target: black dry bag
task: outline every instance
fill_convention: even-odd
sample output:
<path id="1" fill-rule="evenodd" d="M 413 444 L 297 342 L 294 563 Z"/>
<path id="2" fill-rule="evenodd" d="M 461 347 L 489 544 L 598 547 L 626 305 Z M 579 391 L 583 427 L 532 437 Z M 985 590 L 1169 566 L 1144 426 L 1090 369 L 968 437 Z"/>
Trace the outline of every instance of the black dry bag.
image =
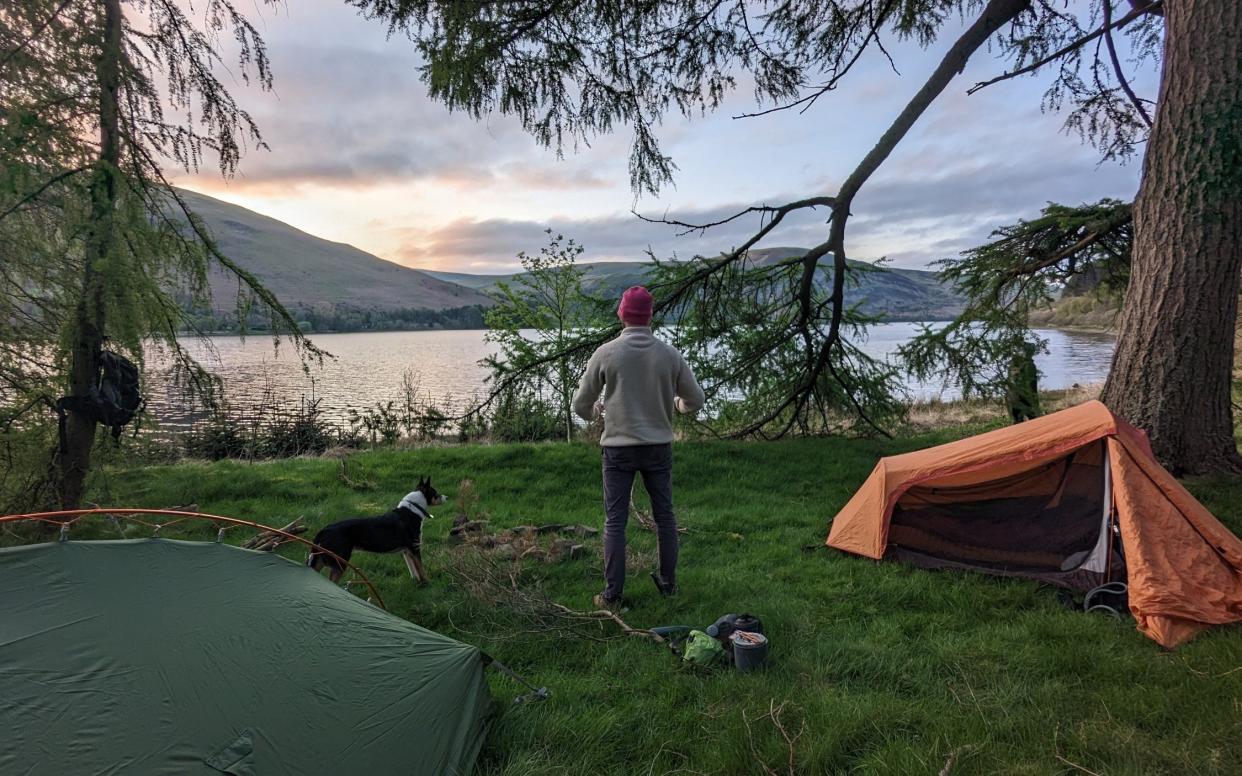
<path id="1" fill-rule="evenodd" d="M 100 366 L 95 381 L 85 396 L 65 396 L 57 402 L 60 419 L 60 433 L 62 450 L 64 446 L 64 424 L 66 411 L 74 412 L 110 429 L 114 439 L 119 438 L 125 425 L 129 424 L 143 409 L 145 402 L 140 390 L 139 371 L 136 365 L 125 357 L 110 351 L 102 351 L 100 355 Z"/>

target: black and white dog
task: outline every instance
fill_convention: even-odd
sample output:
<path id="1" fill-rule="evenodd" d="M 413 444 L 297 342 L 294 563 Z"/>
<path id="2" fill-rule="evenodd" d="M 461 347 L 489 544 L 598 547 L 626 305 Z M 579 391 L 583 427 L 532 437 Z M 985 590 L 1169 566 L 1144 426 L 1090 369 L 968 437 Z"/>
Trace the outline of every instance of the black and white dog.
<path id="1" fill-rule="evenodd" d="M 444 504 L 447 498 L 435 490 L 430 479 L 420 479 L 417 489 L 406 495 L 393 510 L 377 517 L 347 519 L 332 523 L 319 531 L 313 539 L 313 543 L 328 553 L 316 549 L 311 552 L 307 564 L 315 571 L 328 567 L 331 581 L 338 582 L 345 569 L 340 560 L 348 561 L 354 549 L 380 553 L 402 552 L 411 576 L 424 586 L 429 581 L 421 560 L 422 520 L 431 518 L 429 507 Z"/>

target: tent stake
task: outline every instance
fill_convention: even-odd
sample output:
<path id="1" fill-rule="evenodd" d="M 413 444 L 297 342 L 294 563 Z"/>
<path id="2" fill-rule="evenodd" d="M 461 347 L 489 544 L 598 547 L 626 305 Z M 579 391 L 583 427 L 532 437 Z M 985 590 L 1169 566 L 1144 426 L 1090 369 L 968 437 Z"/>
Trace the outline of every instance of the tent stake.
<path id="1" fill-rule="evenodd" d="M 483 653 L 484 664 L 492 666 L 504 674 L 533 692 L 514 699 L 514 704 L 519 704 L 527 701 L 544 700 L 551 696 L 546 686 L 537 688 L 503 664 L 489 655 Z"/>

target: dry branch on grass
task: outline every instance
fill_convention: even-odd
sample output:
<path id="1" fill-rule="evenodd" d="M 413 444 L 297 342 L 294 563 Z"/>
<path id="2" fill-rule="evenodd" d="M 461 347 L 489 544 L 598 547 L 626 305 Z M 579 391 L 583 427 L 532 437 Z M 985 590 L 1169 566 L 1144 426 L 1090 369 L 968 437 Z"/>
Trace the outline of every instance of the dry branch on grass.
<path id="1" fill-rule="evenodd" d="M 660 644 L 667 643 L 666 639 L 651 630 L 635 628 L 626 623 L 617 613 L 606 609 L 592 610 L 574 610 L 559 604 L 553 603 L 553 608 L 567 618 L 589 622 L 603 622 L 611 620 L 618 626 L 625 635 L 647 638 Z"/>
<path id="2" fill-rule="evenodd" d="M 491 525 L 490 514 L 482 508 L 477 491 L 469 479 L 459 481 L 455 498 L 458 508 L 448 539 L 451 545 L 491 556 L 494 561 L 528 560 L 555 563 L 587 557 L 589 551 L 586 540 L 599 535 L 599 529 L 582 525 L 560 524 L 534 525 L 520 525 L 509 528 L 496 529 Z"/>
<path id="3" fill-rule="evenodd" d="M 1060 762 L 1081 772 L 1089 774 L 1091 776 L 1101 776 L 1100 774 L 1075 763 L 1057 754 L 1056 759 Z"/>
<path id="4" fill-rule="evenodd" d="M 961 756 L 971 751 L 972 747 L 964 746 L 953 750 L 948 756 L 944 765 L 939 772 L 939 776 L 950 776 L 953 767 Z"/>
<path id="5" fill-rule="evenodd" d="M 796 733 L 791 733 L 782 717 L 790 701 L 782 701 L 779 705 L 771 698 L 768 712 L 751 718 L 742 710 L 742 719 L 746 729 L 748 746 L 758 766 L 766 776 L 780 776 L 779 772 L 765 762 L 759 753 L 755 743 L 752 723 L 766 718 L 770 720 L 783 739 L 787 749 L 786 773 L 790 776 L 796 776 L 796 744 L 806 731 L 806 723 L 804 719 L 800 724 Z"/>
<path id="6" fill-rule="evenodd" d="M 606 610 L 576 610 L 552 600 L 539 585 L 522 585 L 522 567 L 520 561 L 497 561 L 483 553 L 454 553 L 450 558 L 446 571 L 470 597 L 482 606 L 482 617 L 487 623 L 486 635 L 492 639 L 534 635 L 547 638 L 568 637 L 598 641 L 627 636 L 646 638 L 659 644 L 667 644 L 666 640 L 652 631 L 631 626 L 619 614 Z M 615 624 L 621 633 L 602 636 L 588 629 L 590 625 L 604 625 Z"/>
<path id="7" fill-rule="evenodd" d="M 540 526 L 524 525 L 492 532 L 487 520 L 465 520 L 466 515 L 458 515 L 450 532 L 449 543 L 463 549 L 489 555 L 498 561 L 523 560 L 536 560 L 548 563 L 554 563 L 586 557 L 588 553 L 587 545 L 579 541 L 599 534 L 598 530 L 587 526 L 556 524 Z"/>
<path id="8" fill-rule="evenodd" d="M 1060 752 L 1059 743 L 1059 723 L 1054 729 L 1054 738 L 1053 743 L 1055 759 L 1063 764 L 1083 773 L 1089 774 L 1091 776 L 1101 776 L 1100 774 L 1074 762 L 1062 756 Z"/>
<path id="9" fill-rule="evenodd" d="M 265 551 L 273 551 L 282 544 L 291 541 L 288 537 L 274 531 L 269 530 L 260 533 L 240 545 L 244 548 Z M 307 527 L 303 522 L 303 516 L 299 517 L 279 529 L 280 533 L 297 535 L 306 532 Z"/>

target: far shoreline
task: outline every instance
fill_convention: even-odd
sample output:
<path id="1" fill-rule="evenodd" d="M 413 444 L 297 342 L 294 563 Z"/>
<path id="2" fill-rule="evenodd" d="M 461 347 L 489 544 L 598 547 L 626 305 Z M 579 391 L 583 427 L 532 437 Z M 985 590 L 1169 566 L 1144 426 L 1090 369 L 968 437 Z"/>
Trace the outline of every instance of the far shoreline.
<path id="1" fill-rule="evenodd" d="M 452 331 L 489 331 L 489 327 L 473 327 L 430 326 L 424 327 L 374 328 L 322 329 L 301 332 L 305 337 L 326 334 L 399 333 L 441 332 Z M 1066 324 L 1037 322 L 1029 325 L 1033 329 L 1045 329 L 1092 334 L 1108 334 L 1116 337 L 1116 325 L 1103 326 L 1088 324 Z M 232 330 L 193 331 L 184 329 L 178 334 L 187 335 L 199 335 L 209 337 L 233 337 L 270 336 L 273 332 L 268 329 L 256 329 L 244 331 Z M 898 317 L 873 322 L 880 325 L 902 323 L 947 323 L 954 319 L 946 318 Z M 283 333 L 278 336 L 289 336 Z"/>

